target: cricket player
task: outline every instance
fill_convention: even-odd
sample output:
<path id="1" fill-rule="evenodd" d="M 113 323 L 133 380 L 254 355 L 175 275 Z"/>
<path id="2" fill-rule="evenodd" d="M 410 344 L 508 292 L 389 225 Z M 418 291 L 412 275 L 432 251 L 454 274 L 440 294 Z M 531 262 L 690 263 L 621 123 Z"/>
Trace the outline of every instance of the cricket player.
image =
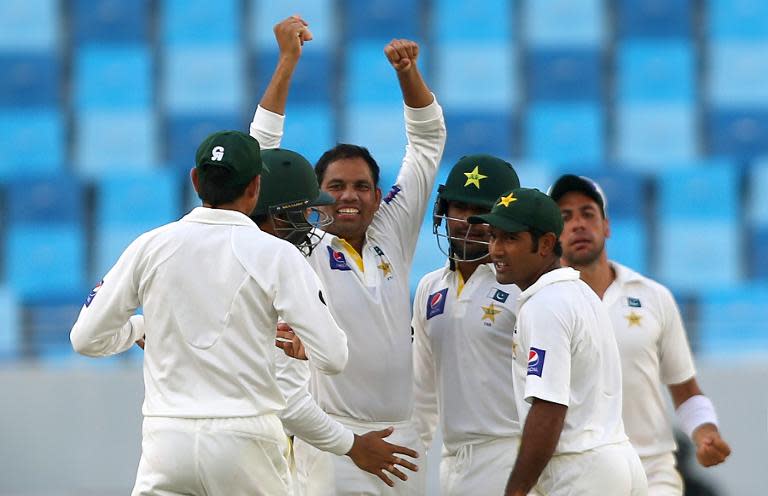
<path id="1" fill-rule="evenodd" d="M 309 391 L 310 371 L 308 362 L 291 358 L 275 347 L 277 380 L 281 390 L 286 398 L 287 406 L 279 415 L 287 432 L 320 450 L 341 456 L 346 454 L 360 468 L 377 476 L 389 485 L 395 484 L 383 473 L 390 465 L 400 465 L 413 471 L 418 470 L 414 464 L 395 455 L 402 454 L 413 457 L 418 454 L 410 449 L 388 443 L 384 439 L 392 433 L 391 428 L 358 435 L 327 415 L 315 402 Z M 261 156 L 266 168 L 261 177 L 261 191 L 257 205 L 250 217 L 263 231 L 289 241 L 308 256 L 320 240 L 323 233 L 319 230 L 333 221 L 328 215 L 318 211 L 317 206 L 334 204 L 334 198 L 324 191 L 320 191 L 314 171 L 310 163 L 298 153 L 284 149 L 262 150 Z M 280 322 L 277 335 L 288 340 L 296 336 L 293 332 L 281 329 L 286 325 Z M 281 349 L 291 345 L 282 340 L 276 343 Z M 295 483 L 296 494 L 303 494 L 304 488 Z M 302 349 L 301 358 L 307 358 Z"/>
<path id="2" fill-rule="evenodd" d="M 563 228 L 563 221 L 557 205 L 549 196 L 535 189 L 518 188 L 503 194 L 489 214 L 469 217 L 469 223 L 487 223 L 491 226 L 490 253 L 499 283 L 516 284 L 520 289 L 518 317 L 513 339 L 514 383 L 518 411 L 524 424 L 519 451 L 504 494 L 510 496 L 524 496 L 534 487 L 537 493 L 553 496 L 566 495 L 592 495 L 631 496 L 647 494 L 647 484 L 638 456 L 627 439 L 621 416 L 622 397 L 620 360 L 608 312 L 589 286 L 579 279 L 579 273 L 571 268 L 560 268 L 561 249 L 558 238 Z"/>
<path id="3" fill-rule="evenodd" d="M 510 164 L 496 157 L 480 154 L 462 157 L 452 168 L 444 185 L 439 186 L 433 214 L 433 230 L 440 248 L 448 259 L 444 267 L 425 275 L 418 285 L 413 306 L 415 400 L 415 419 L 425 446 L 430 446 L 438 419 L 442 425 L 444 449 L 440 470 L 442 495 L 502 495 L 519 447 L 520 431 L 512 382 L 512 335 L 516 320 L 516 301 L 520 291 L 515 285 L 499 284 L 488 254 L 489 231 L 487 225 L 466 223 L 469 216 L 489 213 L 501 193 L 519 187 L 518 176 Z"/>
<path id="4" fill-rule="evenodd" d="M 144 373 L 145 389 L 142 455 L 132 495 L 292 495 L 291 480 L 285 455 L 288 443 L 277 415 L 286 405 L 275 378 L 273 345 L 278 314 L 303 338 L 311 364 L 320 372 L 338 374 L 347 362 L 346 338 L 323 302 L 320 282 L 299 252 L 291 244 L 261 232 L 248 216 L 257 204 L 262 166 L 257 140 L 235 130 L 211 134 L 199 145 L 190 178 L 203 204 L 178 221 L 145 233 L 132 243 L 87 299 L 72 330 L 71 339 L 74 350 L 93 357 L 123 352 L 144 336 Z M 133 315 L 138 307 L 143 307 L 144 316 Z"/>
<path id="5" fill-rule="evenodd" d="M 623 390 L 623 420 L 630 440 L 640 456 L 648 479 L 649 494 L 655 496 L 682 496 L 683 482 L 676 468 L 674 452 L 676 447 L 662 389 L 666 386 L 672 398 L 680 425 L 694 443 L 699 464 L 706 467 L 722 463 L 730 453 L 730 448 L 719 434 L 714 406 L 697 385 L 692 355 L 680 314 L 671 292 L 664 286 L 608 259 L 605 243 L 610 234 L 606 197 L 598 184 L 585 176 L 563 175 L 550 188 L 550 195 L 558 204 L 562 213 L 565 227 L 560 238 L 563 248 L 563 263 L 580 271 L 581 279 L 589 285 L 608 307 L 621 357 Z"/>
<path id="6" fill-rule="evenodd" d="M 385 47 L 385 54 L 396 72 L 405 104 L 404 112 L 408 145 L 396 183 L 384 199 L 378 184 L 379 166 L 364 147 L 342 144 L 326 152 L 315 166 L 321 188 L 337 199 L 334 205 L 320 208 L 334 220 L 308 259 L 328 291 L 328 304 L 331 312 L 347 333 L 351 350 L 347 373 L 330 382 L 319 374 L 312 374 L 312 393 L 323 410 L 355 433 L 394 427 L 390 442 L 416 449 L 422 444 L 412 421 L 413 393 L 409 274 L 420 226 L 434 182 L 446 135 L 442 110 L 421 77 L 417 63 L 419 48 L 415 42 L 395 39 Z M 333 456 L 298 440 L 294 443 L 299 481 L 312 495 L 383 494 L 421 495 L 425 491 L 423 470 L 390 488 L 375 476 L 358 470 L 349 458 Z M 307 26 L 291 17 L 275 28 L 280 57 L 271 81 L 256 111 L 250 130 L 264 148 L 278 148 L 282 134 L 285 105 L 290 79 L 300 56 Z M 393 465 L 389 471 L 400 478 L 400 471 Z"/>

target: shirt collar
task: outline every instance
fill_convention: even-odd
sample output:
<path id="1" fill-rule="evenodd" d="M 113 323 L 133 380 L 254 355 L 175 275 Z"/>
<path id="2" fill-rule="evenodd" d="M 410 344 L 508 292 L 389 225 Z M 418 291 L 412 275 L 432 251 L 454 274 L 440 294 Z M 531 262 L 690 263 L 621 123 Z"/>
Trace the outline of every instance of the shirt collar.
<path id="1" fill-rule="evenodd" d="M 608 261 L 614 270 L 616 276 L 615 280 L 619 285 L 623 285 L 628 283 L 635 282 L 640 280 L 642 276 L 638 273 L 614 261 Z"/>
<path id="2" fill-rule="evenodd" d="M 536 282 L 519 295 L 518 300 L 521 305 L 528 299 L 544 287 L 554 283 L 565 281 L 576 280 L 580 279 L 580 272 L 569 267 L 562 267 L 543 274 Z"/>
<path id="3" fill-rule="evenodd" d="M 451 275 L 458 272 L 458 269 L 452 270 L 450 268 L 450 260 L 446 260 L 445 265 L 444 263 L 441 279 L 444 280 L 448 279 Z M 475 273 L 479 271 L 490 271 L 495 280 L 496 271 L 493 263 L 489 263 L 481 264 L 476 268 Z"/>
<path id="4" fill-rule="evenodd" d="M 217 209 L 206 207 L 196 207 L 189 213 L 182 218 L 181 221 L 188 222 L 193 222 L 209 224 L 240 225 L 242 226 L 257 227 L 255 223 L 246 215 L 238 211 L 222 209 Z"/>

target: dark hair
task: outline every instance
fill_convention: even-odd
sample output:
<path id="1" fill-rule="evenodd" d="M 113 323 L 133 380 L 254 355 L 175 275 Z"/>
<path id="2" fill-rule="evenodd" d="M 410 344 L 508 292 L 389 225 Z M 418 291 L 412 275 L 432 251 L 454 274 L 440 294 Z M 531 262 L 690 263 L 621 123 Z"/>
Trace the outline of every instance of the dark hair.
<path id="1" fill-rule="evenodd" d="M 198 171 L 198 195 L 200 199 L 214 207 L 231 202 L 242 196 L 248 184 L 238 185 L 232 185 L 233 170 L 218 165 L 208 164 L 204 164 Z"/>
<path id="2" fill-rule="evenodd" d="M 376 188 L 379 184 L 380 169 L 379 166 L 367 148 L 356 145 L 340 143 L 333 148 L 325 152 L 316 163 L 315 170 L 319 184 L 322 184 L 325 172 L 329 165 L 334 162 L 341 159 L 362 158 L 368 165 Z"/>
<path id="3" fill-rule="evenodd" d="M 539 248 L 539 240 L 545 233 L 539 230 L 535 229 L 529 229 L 532 239 L 532 252 L 537 252 Z M 562 246 L 558 237 L 555 244 L 553 248 L 553 253 L 558 257 L 562 257 Z"/>
<path id="4" fill-rule="evenodd" d="M 249 216 L 253 222 L 258 225 L 260 225 L 267 221 L 269 218 L 269 214 L 267 213 L 255 214 L 257 213 L 253 213 Z"/>

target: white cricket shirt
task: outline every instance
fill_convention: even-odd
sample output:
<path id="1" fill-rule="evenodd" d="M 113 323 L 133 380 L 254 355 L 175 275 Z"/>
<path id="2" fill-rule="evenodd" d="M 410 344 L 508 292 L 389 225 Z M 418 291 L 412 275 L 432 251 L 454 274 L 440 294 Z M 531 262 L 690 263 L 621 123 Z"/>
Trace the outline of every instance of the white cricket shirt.
<path id="1" fill-rule="evenodd" d="M 311 364 L 324 373 L 337 373 L 344 369 L 347 358 L 346 337 L 320 299 L 321 284 L 298 250 L 289 243 L 262 232 L 249 218 L 240 212 L 198 207 L 180 220 L 143 234 L 129 246 L 88 299 L 71 332 L 73 347 L 80 353 L 96 356 L 118 353 L 130 347 L 145 333 L 144 370 L 145 392 L 143 415 L 195 418 L 255 416 L 280 411 L 286 404 L 275 380 L 274 341 L 278 313 L 296 332 L 307 346 Z M 141 317 L 132 316 L 139 305 L 144 309 L 143 327 Z"/>
<path id="2" fill-rule="evenodd" d="M 357 254 L 340 238 L 327 234 L 308 259 L 328 292 L 328 304 L 335 319 L 348 335 L 349 361 L 344 372 L 333 379 L 315 373 L 312 378 L 312 393 L 323 410 L 332 414 L 364 421 L 395 422 L 411 420 L 413 400 L 413 385 L 409 273 L 421 224 L 433 186 L 445 142 L 446 132 L 442 109 L 436 101 L 424 108 L 404 108 L 408 145 L 396 183 L 384 198 L 368 230 L 362 253 Z M 279 147 L 284 117 L 258 107 L 250 127 L 251 135 L 255 137 L 263 148 Z M 356 255 L 362 260 L 363 270 L 357 265 Z"/>
<path id="3" fill-rule="evenodd" d="M 452 271 L 447 264 L 444 268 L 432 272 L 422 277 L 416 292 L 413 308 L 415 393 L 415 417 L 420 434 L 426 446 L 430 444 L 439 417 L 442 426 L 444 446 L 452 455 L 463 445 L 480 443 L 503 437 L 518 437 L 520 433 L 512 377 L 512 340 L 516 317 L 517 298 L 521 291 L 514 285 L 502 285 L 497 282 L 492 264 L 481 264 L 465 283 L 458 271 Z"/>
<path id="4" fill-rule="evenodd" d="M 626 440 L 621 414 L 622 400 L 620 359 L 608 311 L 591 288 L 579 278 L 579 272 L 570 268 L 560 268 L 547 273 L 519 296 L 518 324 L 514 339 L 513 350 L 515 361 L 514 385 L 522 425 L 533 397 L 568 406 L 562 433 L 555 451 L 555 455 L 581 452 Z"/>
<path id="5" fill-rule="evenodd" d="M 609 310 L 621 357 L 623 384 L 623 417 L 627 435 L 640 456 L 650 456 L 674 451 L 676 447 L 667 407 L 662 394 L 662 386 L 685 382 L 696 375 L 691 352 L 679 310 L 671 293 L 667 288 L 615 262 L 611 262 L 616 278 L 603 295 L 603 301 Z"/>

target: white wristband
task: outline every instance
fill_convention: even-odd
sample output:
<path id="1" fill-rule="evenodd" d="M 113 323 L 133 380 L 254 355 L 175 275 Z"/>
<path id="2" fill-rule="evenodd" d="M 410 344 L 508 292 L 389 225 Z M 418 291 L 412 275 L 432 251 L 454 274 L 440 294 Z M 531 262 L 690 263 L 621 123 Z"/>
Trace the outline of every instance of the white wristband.
<path id="1" fill-rule="evenodd" d="M 684 432 L 691 437 L 696 428 L 706 423 L 710 423 L 718 426 L 717 416 L 713 405 L 710 399 L 703 395 L 694 395 L 681 404 L 676 411 L 679 421 Z"/>

